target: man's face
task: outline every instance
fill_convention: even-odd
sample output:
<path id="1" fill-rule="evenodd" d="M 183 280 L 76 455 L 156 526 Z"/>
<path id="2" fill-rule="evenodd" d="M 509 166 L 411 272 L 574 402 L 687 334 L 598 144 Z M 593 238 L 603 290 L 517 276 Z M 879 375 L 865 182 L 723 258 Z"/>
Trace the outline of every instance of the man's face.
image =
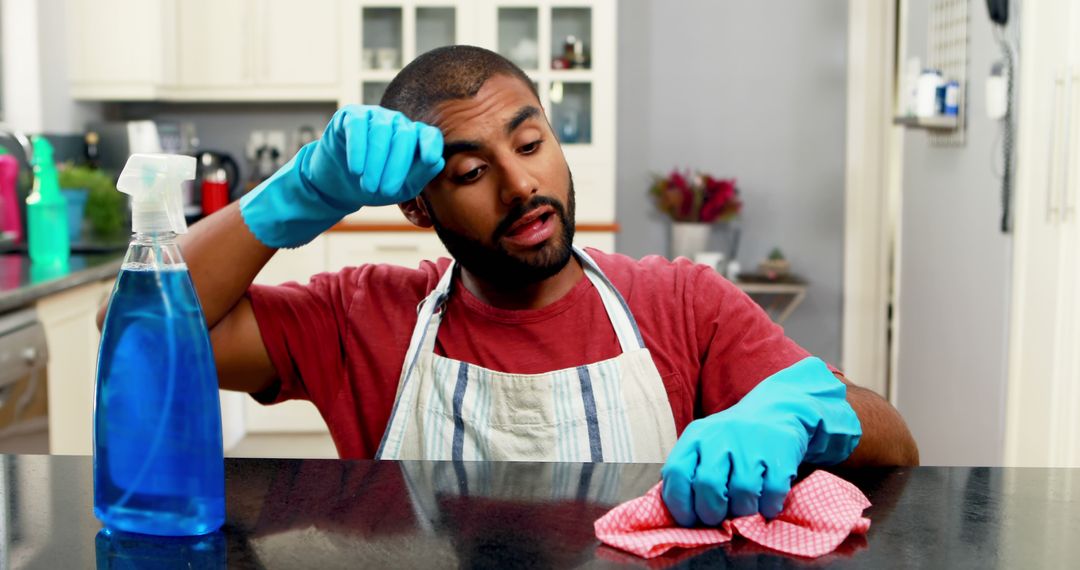
<path id="1" fill-rule="evenodd" d="M 574 195 L 571 177 L 564 155 L 536 97 L 520 79 L 497 74 L 486 81 L 474 98 L 446 101 L 437 106 L 428 121 L 444 133 L 446 166 L 443 172 L 426 187 L 422 197 L 437 233 L 453 257 L 473 274 L 482 279 L 510 287 L 527 285 L 548 278 L 563 268 L 570 258 L 574 227 Z"/>

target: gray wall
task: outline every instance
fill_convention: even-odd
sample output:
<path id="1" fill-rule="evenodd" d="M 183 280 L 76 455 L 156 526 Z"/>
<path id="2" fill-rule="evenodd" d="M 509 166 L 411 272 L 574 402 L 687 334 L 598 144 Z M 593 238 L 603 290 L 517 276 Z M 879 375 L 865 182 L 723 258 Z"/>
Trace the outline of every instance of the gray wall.
<path id="1" fill-rule="evenodd" d="M 667 252 L 667 221 L 656 214 L 647 194 L 651 174 L 688 167 L 737 178 L 745 204 L 739 258 L 744 268 L 752 268 L 776 245 L 783 250 L 796 271 L 811 283 L 807 298 L 786 323 L 787 333 L 811 352 L 839 364 L 841 335 L 846 89 L 847 1 L 792 2 L 788 0 L 682 1 L 675 4 L 658 0 L 625 0 L 619 3 L 618 136 L 618 220 L 623 227 L 616 249 L 632 256 Z"/>
<path id="2" fill-rule="evenodd" d="M 967 143 L 963 148 L 935 148 L 924 131 L 910 130 L 905 134 L 902 197 L 902 213 L 898 406 L 916 436 L 924 464 L 995 465 L 1003 461 L 1004 414 L 1011 249 L 1011 238 L 999 232 L 1000 180 L 990 164 L 1000 164 L 999 125 L 985 116 L 984 86 L 992 62 L 1001 58 L 983 2 L 970 4 L 969 81 Z M 908 53 L 926 60 L 928 0 L 909 0 Z"/>
<path id="3" fill-rule="evenodd" d="M 319 137 L 337 107 L 333 103 L 283 104 L 264 103 L 256 104 L 246 103 L 184 104 L 129 103 L 122 105 L 109 105 L 109 118 L 128 120 L 149 119 L 160 121 L 185 121 L 194 124 L 203 149 L 229 153 L 236 159 L 246 180 L 252 168 L 245 157 L 247 143 L 253 130 L 277 130 L 284 131 L 291 147 L 296 129 L 310 125 Z M 297 148 L 291 148 L 282 159 L 282 163 L 290 158 Z"/>

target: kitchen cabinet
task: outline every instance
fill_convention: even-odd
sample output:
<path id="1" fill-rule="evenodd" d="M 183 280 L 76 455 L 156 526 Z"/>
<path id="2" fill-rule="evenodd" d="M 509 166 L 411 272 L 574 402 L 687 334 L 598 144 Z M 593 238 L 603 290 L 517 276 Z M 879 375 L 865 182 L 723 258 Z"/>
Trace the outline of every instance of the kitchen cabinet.
<path id="1" fill-rule="evenodd" d="M 68 71 L 72 96 L 78 99 L 109 100 L 143 100 L 160 98 L 174 80 L 176 42 L 168 23 L 177 9 L 174 0 L 68 0 L 66 8 Z"/>
<path id="2" fill-rule="evenodd" d="M 219 101 L 336 101 L 339 96 L 339 43 L 337 20 L 341 0 L 235 0 L 223 3 L 210 0 L 69 0 L 68 19 L 72 95 L 77 99 L 106 100 Z"/>
<path id="3" fill-rule="evenodd" d="M 224 87 L 242 87 L 254 83 L 250 73 L 252 56 L 249 38 L 253 34 L 251 19 L 251 1 L 182 0 L 177 7 L 177 59 L 179 63 L 176 89 L 208 89 Z"/>
<path id="4" fill-rule="evenodd" d="M 1080 467 L 1080 335 L 1080 204 L 1080 38 L 1080 6 L 1068 0 L 1050 0 L 1025 5 L 1019 65 L 1019 106 L 1017 170 L 1015 197 L 1015 235 L 1006 432 L 1006 463 L 1013 466 Z"/>
<path id="5" fill-rule="evenodd" d="M 612 0 L 579 0 L 572 2 L 548 0 L 405 0 L 394 2 L 375 0 L 351 0 L 342 7 L 342 103 L 378 104 L 387 85 L 401 67 L 428 49 L 453 43 L 474 45 L 497 51 L 519 65 L 531 77 L 571 169 L 577 191 L 577 219 L 579 223 L 611 223 L 615 217 L 615 160 L 616 2 Z M 406 222 L 397 207 L 366 208 L 346 219 L 359 223 Z M 566 53 L 580 51 L 580 57 L 571 62 Z"/>
<path id="6" fill-rule="evenodd" d="M 38 317 L 44 327 L 49 353 L 48 369 L 49 435 L 50 454 L 92 454 L 92 431 L 97 355 L 100 336 L 96 324 L 96 315 L 99 307 L 111 292 L 113 279 L 83 285 L 39 300 L 36 305 Z"/>

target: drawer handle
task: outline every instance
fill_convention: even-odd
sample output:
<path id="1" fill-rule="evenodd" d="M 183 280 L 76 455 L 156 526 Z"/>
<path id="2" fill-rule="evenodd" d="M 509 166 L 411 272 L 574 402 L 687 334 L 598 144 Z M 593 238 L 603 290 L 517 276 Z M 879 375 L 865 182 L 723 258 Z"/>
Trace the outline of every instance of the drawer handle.
<path id="1" fill-rule="evenodd" d="M 419 252 L 420 248 L 418 244 L 380 244 L 375 246 L 376 251 L 385 252 Z"/>

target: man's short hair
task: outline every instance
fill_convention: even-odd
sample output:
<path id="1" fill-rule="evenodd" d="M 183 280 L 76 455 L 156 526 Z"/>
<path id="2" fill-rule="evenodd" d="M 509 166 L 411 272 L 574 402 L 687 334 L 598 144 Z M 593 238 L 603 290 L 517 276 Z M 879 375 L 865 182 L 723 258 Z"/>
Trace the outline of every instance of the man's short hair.
<path id="1" fill-rule="evenodd" d="M 539 100 L 535 85 L 523 70 L 502 55 L 480 47 L 464 45 L 455 45 L 436 48 L 419 56 L 402 69 L 390 83 L 380 101 L 382 107 L 398 111 L 414 121 L 429 121 L 429 115 L 439 103 L 449 100 L 473 98 L 485 82 L 494 75 L 501 74 L 522 80 Z"/>

